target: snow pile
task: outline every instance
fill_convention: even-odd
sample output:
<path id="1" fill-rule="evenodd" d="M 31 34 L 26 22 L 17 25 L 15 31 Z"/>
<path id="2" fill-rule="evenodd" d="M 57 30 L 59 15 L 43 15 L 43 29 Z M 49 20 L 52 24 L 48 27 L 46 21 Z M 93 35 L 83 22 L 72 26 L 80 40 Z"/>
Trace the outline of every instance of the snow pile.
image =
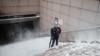
<path id="1" fill-rule="evenodd" d="M 61 46 L 60 46 L 57 48 L 53 48 L 49 50 L 45 51 L 45 52 L 38 55 L 36 56 L 100 56 L 100 44 L 94 43 L 90 44 L 92 43 L 66 43 L 65 45 Z"/>

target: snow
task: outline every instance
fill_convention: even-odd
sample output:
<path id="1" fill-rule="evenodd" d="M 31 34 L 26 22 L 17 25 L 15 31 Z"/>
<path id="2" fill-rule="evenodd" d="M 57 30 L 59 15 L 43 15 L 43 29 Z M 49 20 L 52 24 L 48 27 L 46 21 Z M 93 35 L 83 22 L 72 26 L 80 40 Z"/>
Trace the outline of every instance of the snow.
<path id="1" fill-rule="evenodd" d="M 48 51 L 46 51 L 43 53 L 36 55 L 39 56 L 100 56 L 100 44 L 96 43 L 76 43 L 68 42 L 70 43 L 66 43 L 65 45 L 60 46 L 57 48 L 53 48 Z"/>
<path id="2" fill-rule="evenodd" d="M 14 43 L 3 46 L 0 46 L 0 56 L 100 56 L 100 43 L 96 42 L 90 43 L 84 43 L 82 42 L 83 43 L 78 42 L 80 43 L 75 42 L 71 42 L 59 43 L 59 45 L 57 46 L 52 47 L 54 48 L 49 48 L 49 45 L 50 37 L 39 37 L 41 38 L 37 38 L 21 42 Z"/>
<path id="3" fill-rule="evenodd" d="M 44 51 L 48 49 L 49 45 L 50 37 L 40 37 L 42 38 L 37 38 L 26 41 L 20 42 L 15 43 L 3 46 L 0 46 L 0 56 L 33 56 Z"/>

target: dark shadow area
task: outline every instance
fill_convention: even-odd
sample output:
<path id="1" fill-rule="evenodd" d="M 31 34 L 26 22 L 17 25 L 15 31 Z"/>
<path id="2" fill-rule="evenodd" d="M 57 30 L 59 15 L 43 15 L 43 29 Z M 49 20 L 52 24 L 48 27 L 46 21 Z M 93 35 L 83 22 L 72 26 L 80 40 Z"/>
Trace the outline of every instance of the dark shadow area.
<path id="1" fill-rule="evenodd" d="M 23 34 L 27 31 L 33 31 L 34 29 L 34 23 L 33 25 L 34 21 L 27 21 L 25 22 L 12 23 L 4 24 L 0 24 L 0 45 L 4 45 L 9 43 L 13 43 L 19 36 L 18 35 L 20 34 L 25 35 Z M 30 14 L 26 15 L 22 15 L 12 16 L 7 17 L 9 16 L 4 16 L 0 17 L 1 20 L 2 18 L 5 19 L 11 18 L 15 17 L 13 18 L 17 17 L 15 18 L 22 17 L 29 17 L 36 16 L 36 14 Z M 23 38 L 23 37 L 22 36 L 22 38 Z"/>
<path id="2" fill-rule="evenodd" d="M 0 24 L 0 45 L 7 44 L 14 41 L 15 38 L 16 40 L 16 38 L 20 32 L 23 34 L 25 33 L 27 29 L 31 31 L 34 29 L 33 25 L 33 21 L 31 21 L 27 22 L 18 23 L 10 24 Z"/>

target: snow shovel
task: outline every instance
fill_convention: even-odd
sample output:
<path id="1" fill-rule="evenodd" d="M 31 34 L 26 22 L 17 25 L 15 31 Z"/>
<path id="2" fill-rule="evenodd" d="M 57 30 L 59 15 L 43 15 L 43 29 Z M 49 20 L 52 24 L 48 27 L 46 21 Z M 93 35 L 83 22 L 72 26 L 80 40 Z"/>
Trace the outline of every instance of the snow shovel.
<path id="1" fill-rule="evenodd" d="M 51 38 L 49 44 L 49 49 L 51 47 L 52 37 Z"/>

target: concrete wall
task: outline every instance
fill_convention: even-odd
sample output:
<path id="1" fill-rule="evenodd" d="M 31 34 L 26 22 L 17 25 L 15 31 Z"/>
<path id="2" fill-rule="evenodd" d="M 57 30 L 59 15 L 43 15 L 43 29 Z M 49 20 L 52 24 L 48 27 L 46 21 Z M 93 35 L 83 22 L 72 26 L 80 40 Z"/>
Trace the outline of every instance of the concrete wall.
<path id="1" fill-rule="evenodd" d="M 99 41 L 100 43 L 100 27 L 96 27 L 96 28 L 87 29 L 74 31 L 67 32 L 63 32 L 60 36 L 59 42 L 60 41 L 67 42 L 65 41 L 72 42 L 91 42 L 89 43 L 98 42 Z"/>
<path id="2" fill-rule="evenodd" d="M 66 41 L 70 39 L 65 35 L 69 35 L 69 34 L 70 33 L 66 34 L 68 32 L 74 33 L 73 32 L 75 33 L 79 30 L 83 32 L 83 31 L 87 31 L 90 29 L 95 28 L 100 26 L 100 2 L 97 0 L 40 0 L 40 14 L 41 18 L 40 23 L 41 30 L 50 30 L 50 28 L 54 26 L 54 18 L 57 17 L 63 21 L 63 25 L 61 25 L 62 31 L 62 37 L 63 35 L 62 39 L 64 39 L 64 35 L 66 39 Z M 79 34 L 80 36 L 81 39 L 81 34 L 84 34 L 83 33 Z M 84 30 L 84 29 L 88 29 L 88 30 Z M 92 37 L 90 38 L 94 38 L 96 37 Z M 87 35 L 91 36 L 88 34 L 87 34 Z M 86 37 L 87 39 L 87 36 Z"/>
<path id="3" fill-rule="evenodd" d="M 0 14 L 9 15 L 22 14 L 36 13 L 39 13 L 39 0 L 0 0 Z"/>
<path id="4" fill-rule="evenodd" d="M 61 37 L 60 36 L 60 41 L 72 41 L 74 40 L 75 42 L 77 38 L 77 41 L 83 38 L 82 37 L 82 36 L 86 36 L 84 37 L 85 39 L 89 37 L 87 36 L 93 36 L 92 34 L 95 34 L 95 37 L 91 37 L 91 39 L 95 39 L 93 38 L 98 37 L 99 34 L 98 29 L 100 25 L 100 1 L 98 0 L 0 0 L 0 12 L 2 12 L 1 14 L 3 13 L 5 15 L 23 14 L 30 13 L 40 13 L 40 21 L 38 25 L 40 25 L 39 28 L 40 28 L 42 33 L 39 34 L 42 34 L 44 32 L 48 33 L 50 36 L 50 30 L 52 26 L 53 28 L 54 24 L 54 18 L 57 17 L 64 22 L 62 23 L 64 24 L 60 25 L 60 26 L 62 30 L 62 34 L 60 35 Z M 84 31 L 88 31 L 88 33 L 83 33 Z M 79 34 L 78 35 L 75 33 L 79 32 Z M 76 35 L 78 36 L 80 37 L 76 37 Z M 92 30 L 96 29 L 95 30 L 95 31 Z M 91 34 L 92 31 L 93 33 Z"/>

